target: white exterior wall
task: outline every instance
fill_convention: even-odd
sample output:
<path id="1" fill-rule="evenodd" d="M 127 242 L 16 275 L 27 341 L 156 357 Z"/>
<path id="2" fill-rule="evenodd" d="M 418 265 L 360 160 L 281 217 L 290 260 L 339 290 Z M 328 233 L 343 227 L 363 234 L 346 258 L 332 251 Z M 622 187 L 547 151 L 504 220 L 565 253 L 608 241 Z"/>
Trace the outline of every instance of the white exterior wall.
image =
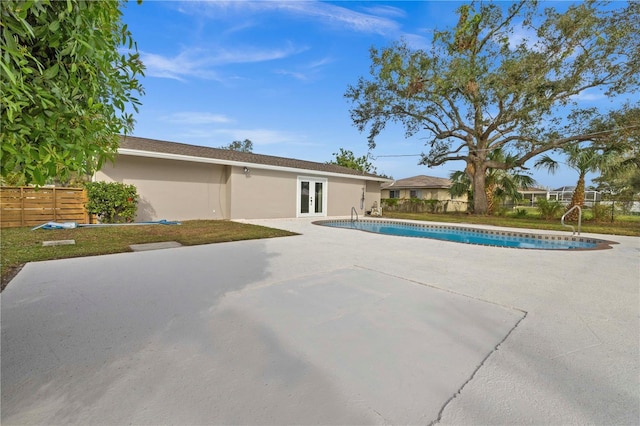
<path id="1" fill-rule="evenodd" d="M 230 219 L 254 219 L 285 218 L 296 217 L 296 175 L 292 173 L 262 169 L 255 169 L 248 166 L 249 172 L 245 174 L 242 167 L 231 167 L 230 184 L 232 191 L 230 199 Z"/>
<path id="2" fill-rule="evenodd" d="M 389 189 L 383 189 L 381 192 L 381 198 L 389 198 L 390 190 L 391 189 L 399 191 L 400 193 L 399 199 L 410 199 L 410 190 L 416 190 L 420 192 L 421 196 L 420 198 L 426 200 L 437 200 L 444 201 L 452 199 L 451 195 L 448 189 L 440 188 L 401 188 L 399 189 L 391 188 Z M 452 198 L 457 201 L 466 201 L 467 197 L 465 196 Z"/>
<path id="3" fill-rule="evenodd" d="M 139 196 L 138 211 L 135 221 L 209 219 L 229 219 L 227 199 L 227 167 L 218 165 L 118 155 L 115 164 L 107 163 L 95 176 L 96 181 L 119 182 L 135 185 Z"/>
<path id="4" fill-rule="evenodd" d="M 248 164 L 248 173 L 243 172 L 243 167 L 167 159 L 150 158 L 140 156 L 118 155 L 115 164 L 107 163 L 93 178 L 98 181 L 113 181 L 136 185 L 139 196 L 138 212 L 135 221 L 211 219 L 242 219 L 293 218 L 297 217 L 298 177 L 309 175 L 303 171 L 298 172 L 253 168 Z M 325 176 L 312 174 L 316 178 L 327 179 L 324 190 L 327 198 L 327 216 L 342 216 L 349 215 L 352 207 L 356 207 L 358 214 L 364 214 L 364 210 L 370 210 L 374 202 L 380 205 L 380 182 L 357 178 L 353 179 L 336 176 Z M 361 209 L 363 190 L 365 195 L 365 202 Z"/>
<path id="5" fill-rule="evenodd" d="M 375 201 L 380 206 L 380 183 L 371 181 L 350 179 L 334 177 L 329 177 L 328 202 L 328 216 L 347 216 L 351 214 L 352 207 L 355 207 L 359 215 L 364 215 L 365 211 L 370 210 Z M 362 203 L 363 193 L 364 191 L 364 203 Z"/>

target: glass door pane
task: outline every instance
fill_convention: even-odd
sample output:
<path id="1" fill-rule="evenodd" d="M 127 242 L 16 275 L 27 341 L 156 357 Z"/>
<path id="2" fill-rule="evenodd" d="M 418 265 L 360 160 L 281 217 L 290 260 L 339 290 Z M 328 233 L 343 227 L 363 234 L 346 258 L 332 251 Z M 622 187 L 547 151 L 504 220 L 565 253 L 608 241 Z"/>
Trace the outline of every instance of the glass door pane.
<path id="1" fill-rule="evenodd" d="M 310 183 L 307 181 L 301 181 L 300 194 L 300 213 L 309 213 L 309 189 Z"/>
<path id="2" fill-rule="evenodd" d="M 323 183 L 321 182 L 316 182 L 315 185 L 315 200 L 314 212 L 317 213 L 322 213 L 323 203 Z"/>

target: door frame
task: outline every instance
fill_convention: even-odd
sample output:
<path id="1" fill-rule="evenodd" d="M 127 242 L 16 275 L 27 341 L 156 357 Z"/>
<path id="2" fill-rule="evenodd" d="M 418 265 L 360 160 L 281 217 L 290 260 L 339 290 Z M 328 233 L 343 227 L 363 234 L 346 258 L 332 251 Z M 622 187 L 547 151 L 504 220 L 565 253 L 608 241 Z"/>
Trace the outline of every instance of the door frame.
<path id="1" fill-rule="evenodd" d="M 303 217 L 327 217 L 328 195 L 328 179 L 326 178 L 305 176 L 298 176 L 296 183 L 296 217 L 300 218 Z M 310 187 L 315 187 L 315 183 L 322 183 L 322 192 L 323 196 L 322 203 L 322 212 L 318 213 L 313 212 L 307 213 L 301 213 L 301 182 L 305 182 L 305 181 L 310 183 Z"/>

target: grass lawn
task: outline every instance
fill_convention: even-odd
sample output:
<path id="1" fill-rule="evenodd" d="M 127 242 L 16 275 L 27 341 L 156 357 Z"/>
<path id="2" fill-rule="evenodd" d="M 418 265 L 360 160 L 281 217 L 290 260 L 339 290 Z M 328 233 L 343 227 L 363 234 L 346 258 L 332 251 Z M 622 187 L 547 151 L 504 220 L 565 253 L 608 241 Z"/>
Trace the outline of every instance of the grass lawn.
<path id="1" fill-rule="evenodd" d="M 405 213 L 384 211 L 383 217 L 389 218 L 466 224 L 480 224 L 507 227 L 562 231 L 570 231 L 569 228 L 561 226 L 560 219 L 546 220 L 530 215 L 521 218 L 506 216 L 476 216 L 463 213 L 456 214 L 452 213 L 444 214 L 418 213 Z M 613 223 L 609 222 L 597 222 L 583 218 L 581 232 L 588 233 L 633 236 L 640 236 L 640 216 L 618 216 Z M 577 222 L 564 222 L 573 225 L 577 230 Z"/>
<path id="2" fill-rule="evenodd" d="M 184 246 L 297 235 L 291 232 L 253 225 L 221 220 L 196 220 L 182 222 L 182 225 L 121 226 L 98 228 L 80 228 L 65 230 L 46 230 L 40 229 L 32 231 L 31 228 L 7 228 L 1 230 L 0 241 L 1 287 L 2 290 L 26 262 L 117 253 L 132 251 L 129 245 L 158 242 L 177 241 Z M 75 239 L 75 245 L 42 247 L 42 241 Z"/>

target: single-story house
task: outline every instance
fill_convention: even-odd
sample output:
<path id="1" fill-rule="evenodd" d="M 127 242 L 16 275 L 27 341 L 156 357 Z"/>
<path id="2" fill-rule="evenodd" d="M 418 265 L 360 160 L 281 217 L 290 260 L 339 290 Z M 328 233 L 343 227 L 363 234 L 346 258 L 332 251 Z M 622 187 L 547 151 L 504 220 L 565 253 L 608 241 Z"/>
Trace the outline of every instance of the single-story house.
<path id="1" fill-rule="evenodd" d="M 576 187 L 574 186 L 565 186 L 548 191 L 547 195 L 547 199 L 559 201 L 567 205 L 571 200 Z M 602 195 L 600 192 L 593 190 L 585 190 L 585 205 L 592 205 L 593 203 L 601 201 Z"/>
<path id="2" fill-rule="evenodd" d="M 421 175 L 416 176 L 381 184 L 381 199 L 394 199 L 407 200 L 411 199 L 428 200 L 436 200 L 447 204 L 446 211 L 465 211 L 467 207 L 467 195 L 456 197 L 452 196 L 449 190 L 452 184 L 451 179 Z"/>
<path id="3" fill-rule="evenodd" d="M 532 206 L 536 205 L 536 200 L 540 198 L 550 200 L 558 201 L 564 204 L 569 204 L 573 196 L 573 192 L 575 191 L 575 186 L 565 186 L 551 190 L 531 187 L 526 189 L 517 189 L 523 196 L 525 202 Z M 600 192 L 592 190 L 585 190 L 585 205 L 592 205 L 597 202 L 601 202 L 602 195 Z"/>
<path id="4" fill-rule="evenodd" d="M 526 189 L 520 188 L 519 187 L 518 191 L 523 197 L 522 201 L 527 203 L 532 206 L 533 206 L 538 198 L 548 199 L 548 190 L 540 188 L 530 187 Z"/>
<path id="5" fill-rule="evenodd" d="M 352 208 L 362 215 L 380 202 L 380 185 L 390 179 L 336 165 L 171 142 L 122 135 L 118 151 L 113 163 L 107 163 L 92 177 L 95 181 L 118 182 L 135 185 L 139 196 L 137 221 L 207 219 L 253 219 L 340 216 L 350 215 Z"/>

